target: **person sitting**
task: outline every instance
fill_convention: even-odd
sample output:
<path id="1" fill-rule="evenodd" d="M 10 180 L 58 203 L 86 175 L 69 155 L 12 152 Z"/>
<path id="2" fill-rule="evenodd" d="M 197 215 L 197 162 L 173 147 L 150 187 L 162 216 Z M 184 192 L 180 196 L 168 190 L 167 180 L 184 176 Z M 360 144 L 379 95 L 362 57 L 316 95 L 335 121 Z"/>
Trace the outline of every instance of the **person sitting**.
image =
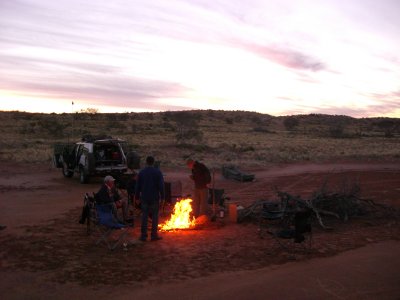
<path id="1" fill-rule="evenodd" d="M 114 207 L 114 212 L 117 217 L 117 209 L 122 207 L 123 221 L 126 223 L 131 223 L 133 219 L 129 218 L 128 207 L 128 200 L 121 197 L 115 185 L 115 180 L 112 176 L 108 175 L 104 177 L 104 182 L 100 188 L 96 195 L 96 204 L 112 204 Z"/>

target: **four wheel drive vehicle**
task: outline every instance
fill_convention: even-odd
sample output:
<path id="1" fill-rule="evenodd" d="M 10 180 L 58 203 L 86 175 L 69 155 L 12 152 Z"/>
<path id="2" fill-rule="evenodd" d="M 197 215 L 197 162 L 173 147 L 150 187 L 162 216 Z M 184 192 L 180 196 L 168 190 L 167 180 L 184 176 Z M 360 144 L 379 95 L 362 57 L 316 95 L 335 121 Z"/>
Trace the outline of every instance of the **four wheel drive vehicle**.
<path id="1" fill-rule="evenodd" d="M 122 177 L 127 171 L 140 168 L 140 158 L 135 152 L 131 151 L 129 146 L 126 141 L 119 139 L 115 139 L 111 137 L 102 137 L 84 136 L 81 141 L 73 144 L 69 143 L 65 144 L 55 144 L 53 161 L 55 166 L 62 169 L 62 172 L 65 177 L 72 177 L 75 172 L 79 174 L 81 183 L 87 183 L 90 177 L 112 175 L 117 179 Z"/>

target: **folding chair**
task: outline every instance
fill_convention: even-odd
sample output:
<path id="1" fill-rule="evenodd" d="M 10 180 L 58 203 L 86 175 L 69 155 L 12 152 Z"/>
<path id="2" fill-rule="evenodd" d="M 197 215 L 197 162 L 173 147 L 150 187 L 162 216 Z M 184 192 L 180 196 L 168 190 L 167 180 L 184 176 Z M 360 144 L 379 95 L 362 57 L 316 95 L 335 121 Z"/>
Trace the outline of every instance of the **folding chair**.
<path id="1" fill-rule="evenodd" d="M 115 218 L 113 214 L 113 205 L 108 204 L 101 205 L 97 204 L 95 205 L 97 216 L 97 227 L 100 233 L 100 237 L 95 244 L 100 244 L 102 241 L 106 244 L 109 250 L 113 250 L 121 243 L 125 241 L 125 238 L 128 233 L 125 229 L 126 225 L 118 222 Z M 116 240 L 112 240 L 114 233 L 119 231 L 119 234 Z"/>
<path id="2" fill-rule="evenodd" d="M 225 196 L 225 190 L 223 189 L 208 188 L 208 204 L 215 204 L 220 206 L 224 206 L 224 204 L 225 200 L 229 200 L 229 198 Z"/>
<path id="3" fill-rule="evenodd" d="M 179 199 L 183 197 L 182 190 L 182 182 L 180 181 L 172 181 L 171 184 L 171 196 L 170 194 L 171 200 L 171 204 L 175 204 L 177 201 Z"/>
<path id="4" fill-rule="evenodd" d="M 169 182 L 164 182 L 165 201 L 161 204 L 162 208 L 162 214 L 165 214 L 165 209 L 166 205 L 170 207 L 168 208 L 173 208 L 175 204 L 179 199 L 183 197 L 182 194 L 182 182 L 180 181 L 173 181 Z"/>
<path id="5" fill-rule="evenodd" d="M 290 208 L 284 203 L 280 205 L 272 202 L 263 203 L 259 219 L 259 234 L 262 239 L 265 232 L 266 232 L 274 238 L 282 248 L 289 252 L 294 252 L 299 244 L 304 250 L 310 251 L 312 245 L 312 228 L 311 224 L 312 214 L 312 209 L 294 210 Z"/>
<path id="6" fill-rule="evenodd" d="M 97 216 L 95 208 L 95 199 L 94 195 L 89 197 L 89 193 L 85 193 L 83 201 L 83 204 L 81 216 L 79 222 L 81 224 L 85 224 L 86 222 L 86 230 L 89 236 L 92 232 L 92 227 L 94 223 L 97 223 Z"/>

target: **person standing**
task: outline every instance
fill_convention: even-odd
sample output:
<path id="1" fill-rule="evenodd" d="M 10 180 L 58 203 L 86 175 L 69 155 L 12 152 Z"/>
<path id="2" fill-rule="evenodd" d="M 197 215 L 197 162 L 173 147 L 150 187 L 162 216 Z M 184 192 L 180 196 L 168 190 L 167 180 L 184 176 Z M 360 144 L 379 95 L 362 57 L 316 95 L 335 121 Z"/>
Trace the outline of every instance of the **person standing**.
<path id="1" fill-rule="evenodd" d="M 159 206 L 160 200 L 164 200 L 165 196 L 163 175 L 159 169 L 154 167 L 154 163 L 155 161 L 153 156 L 148 156 L 146 159 L 146 167 L 139 172 L 136 183 L 135 192 L 135 198 L 140 200 L 142 213 L 141 232 L 140 241 L 146 241 L 148 236 L 147 229 L 148 219 L 150 214 L 152 218 L 151 235 L 151 242 L 163 239 L 158 234 L 158 222 Z"/>
<path id="2" fill-rule="evenodd" d="M 203 163 L 196 161 L 192 159 L 187 159 L 186 163 L 189 169 L 191 169 L 192 174 L 189 176 L 194 182 L 194 192 L 193 207 L 194 215 L 196 218 L 202 215 L 205 215 L 207 211 L 208 191 L 208 185 L 211 181 L 211 175 L 209 170 Z"/>

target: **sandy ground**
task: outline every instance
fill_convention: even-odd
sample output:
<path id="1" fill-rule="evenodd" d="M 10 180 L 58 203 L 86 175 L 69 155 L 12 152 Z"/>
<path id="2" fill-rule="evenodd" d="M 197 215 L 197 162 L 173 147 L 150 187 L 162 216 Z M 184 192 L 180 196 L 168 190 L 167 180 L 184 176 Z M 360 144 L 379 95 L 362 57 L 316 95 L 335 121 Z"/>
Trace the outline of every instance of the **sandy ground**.
<path id="1" fill-rule="evenodd" d="M 0 295 L 1 299 L 24 299 L 109 298 L 110 294 L 119 298 L 154 299 L 215 299 L 219 298 L 246 299 L 284 298 L 291 299 L 400 299 L 399 221 L 398 214 L 387 210 L 352 219 L 346 223 L 332 219 L 326 220 L 333 230 L 327 231 L 315 225 L 313 247 L 310 252 L 298 251 L 288 254 L 271 238 L 259 239 L 257 223 L 247 222 L 239 224 L 231 223 L 227 217 L 208 224 L 205 229 L 163 233 L 164 240 L 154 243 L 137 243 L 138 227 L 128 228 L 131 244 L 125 252 L 122 248 L 110 253 L 105 247 L 95 245 L 94 237 L 87 235 L 84 227 L 78 221 L 84 193 L 96 191 L 101 183 L 100 178 L 82 186 L 76 178 L 69 179 L 63 178 L 60 171 L 49 166 L 37 165 L 17 165 L 0 162 L 0 223 L 9 226 L 0 233 Z M 357 182 L 361 188 L 361 197 L 396 208 L 400 208 L 400 163 L 348 163 L 276 165 L 266 169 L 244 171 L 257 175 L 254 182 L 241 183 L 223 178 L 218 169 L 215 173 L 215 188 L 222 188 L 232 201 L 245 207 L 260 199 L 276 199 L 276 189 L 307 198 L 325 183 L 331 190 L 343 186 L 344 182 Z M 192 193 L 187 169 L 162 170 L 167 181 L 182 180 L 184 194 Z"/>

